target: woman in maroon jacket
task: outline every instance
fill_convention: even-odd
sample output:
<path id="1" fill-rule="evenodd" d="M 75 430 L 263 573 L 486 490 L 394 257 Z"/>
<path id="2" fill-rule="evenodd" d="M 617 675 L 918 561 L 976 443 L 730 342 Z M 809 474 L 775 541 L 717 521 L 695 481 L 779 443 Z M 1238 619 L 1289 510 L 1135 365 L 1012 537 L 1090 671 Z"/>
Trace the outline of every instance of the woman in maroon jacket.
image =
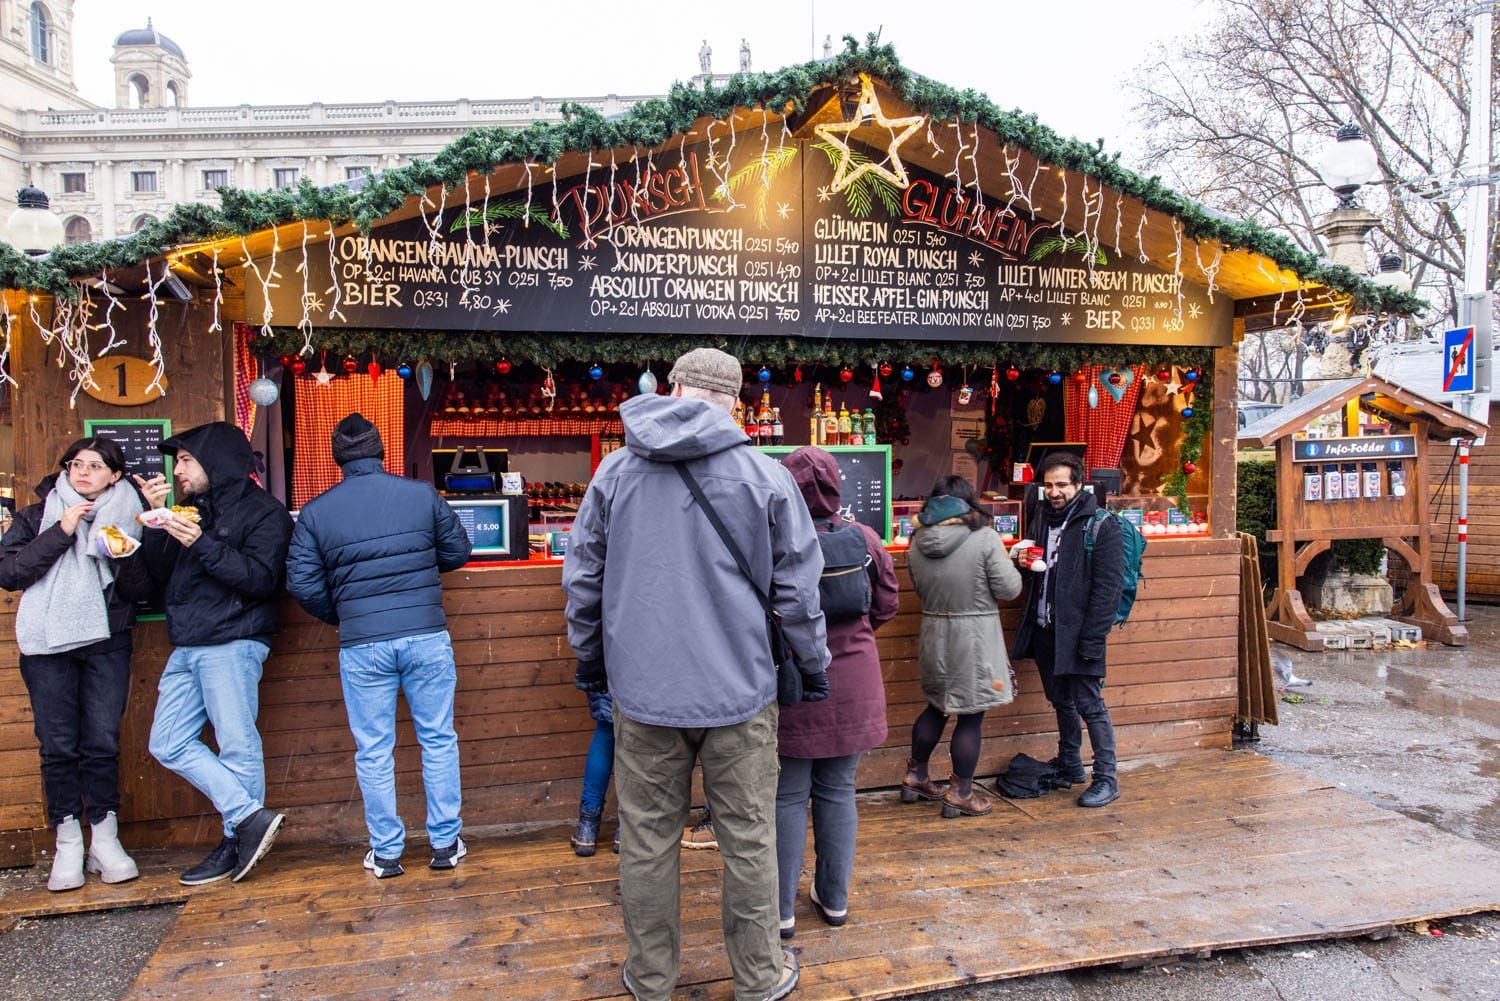
<path id="1" fill-rule="evenodd" d="M 801 703 L 781 709 L 779 728 L 780 774 L 777 801 L 777 838 L 780 879 L 780 927 L 783 940 L 794 935 L 794 906 L 804 857 L 809 799 L 812 806 L 816 863 L 809 897 L 818 916 L 830 926 L 845 924 L 856 833 L 855 774 L 860 755 L 882 743 L 887 735 L 884 683 L 873 630 L 897 614 L 898 586 L 892 561 L 874 530 L 860 524 L 870 558 L 871 606 L 867 616 L 827 622 L 830 697 L 822 702 Z M 819 532 L 827 532 L 840 525 L 840 472 L 832 453 L 813 447 L 802 447 L 787 457 L 784 463 L 798 485 Z"/>

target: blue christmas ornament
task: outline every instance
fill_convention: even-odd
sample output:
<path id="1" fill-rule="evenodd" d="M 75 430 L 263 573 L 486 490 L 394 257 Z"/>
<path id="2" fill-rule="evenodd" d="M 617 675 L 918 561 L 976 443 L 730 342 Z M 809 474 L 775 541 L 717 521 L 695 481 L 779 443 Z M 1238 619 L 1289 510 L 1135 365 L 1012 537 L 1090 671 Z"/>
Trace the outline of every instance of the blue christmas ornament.
<path id="1" fill-rule="evenodd" d="M 1195 412 L 1193 408 L 1189 406 L 1184 408 L 1181 412 L 1182 419 L 1191 419 L 1194 415 Z"/>
<path id="2" fill-rule="evenodd" d="M 427 400 L 430 396 L 434 375 L 431 363 L 423 359 L 416 368 L 416 380 L 422 400 Z"/>
<path id="3" fill-rule="evenodd" d="M 1063 378 L 1060 372 L 1054 371 L 1047 376 L 1049 384 L 1054 385 L 1060 385 Z"/>
<path id="4" fill-rule="evenodd" d="M 602 378 L 604 372 L 601 366 L 594 364 L 589 370 L 590 377 L 595 380 Z"/>
<path id="5" fill-rule="evenodd" d="M 648 369 L 638 378 L 638 386 L 639 392 L 643 395 L 651 395 L 655 394 L 658 388 L 658 378 Z"/>
<path id="6" fill-rule="evenodd" d="M 1184 381 L 1190 383 L 1198 382 L 1199 376 L 1199 372 L 1195 369 L 1187 369 L 1183 374 Z"/>
<path id="7" fill-rule="evenodd" d="M 769 383 L 772 378 L 772 374 L 768 367 L 764 366 L 757 373 L 758 380 L 762 383 Z"/>
<path id="8" fill-rule="evenodd" d="M 907 365 L 903 369 L 901 373 L 901 380 L 908 382 L 913 381 L 915 373 L 911 366 Z"/>
<path id="9" fill-rule="evenodd" d="M 413 373 L 412 367 L 407 363 L 401 362 L 396 370 L 398 376 L 404 380 L 412 378 Z"/>

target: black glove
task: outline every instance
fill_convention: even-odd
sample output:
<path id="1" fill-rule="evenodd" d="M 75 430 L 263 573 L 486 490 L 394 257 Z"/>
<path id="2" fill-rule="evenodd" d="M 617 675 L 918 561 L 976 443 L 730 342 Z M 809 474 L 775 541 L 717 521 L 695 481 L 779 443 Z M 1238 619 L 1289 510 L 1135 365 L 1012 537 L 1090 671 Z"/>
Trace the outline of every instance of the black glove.
<path id="1" fill-rule="evenodd" d="M 607 691 L 607 676 L 603 659 L 599 658 L 590 661 L 578 660 L 574 680 L 574 684 L 577 689 L 587 693 L 602 693 Z"/>
<path id="2" fill-rule="evenodd" d="M 829 697 L 829 682 L 827 672 L 822 671 L 815 674 L 804 674 L 802 678 L 802 701 L 809 702 L 821 701 Z"/>

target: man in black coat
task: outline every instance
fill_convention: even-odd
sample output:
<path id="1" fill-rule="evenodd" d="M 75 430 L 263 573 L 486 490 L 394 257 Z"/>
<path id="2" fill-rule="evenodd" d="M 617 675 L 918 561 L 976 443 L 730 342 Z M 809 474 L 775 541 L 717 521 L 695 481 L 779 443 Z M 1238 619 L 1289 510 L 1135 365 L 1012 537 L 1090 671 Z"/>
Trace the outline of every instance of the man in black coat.
<path id="1" fill-rule="evenodd" d="M 378 430 L 357 412 L 343 419 L 332 434 L 332 452 L 343 473 L 343 481 L 303 506 L 294 532 L 288 562 L 288 590 L 307 612 L 340 628 L 340 671 L 350 727 L 357 745 L 356 764 L 371 846 L 363 865 L 380 879 L 401 875 L 406 828 L 397 810 L 393 756 L 397 691 L 404 691 L 421 749 L 432 869 L 452 869 L 467 852 L 460 833 L 461 792 L 457 738 L 453 722 L 456 681 L 455 660 L 443 610 L 440 573 L 462 568 L 471 555 L 471 541 L 454 511 L 429 484 L 388 474 L 383 469 L 384 448 Z"/>
<path id="2" fill-rule="evenodd" d="M 1123 584 L 1123 551 L 1121 530 L 1115 519 L 1102 512 L 1093 494 L 1083 490 L 1083 463 L 1071 453 L 1050 453 L 1042 462 L 1041 501 L 1029 514 L 1029 532 L 1046 551 L 1046 571 L 1027 573 L 1026 589 L 1014 656 L 1035 658 L 1048 702 L 1054 707 L 1059 729 L 1058 771 L 1071 783 L 1082 783 L 1085 777 L 1081 757 L 1082 728 L 1086 723 L 1094 755 L 1092 784 L 1077 800 L 1081 807 L 1102 807 L 1118 798 L 1115 738 L 1110 715 L 1102 695 L 1106 666 L 1106 639 L 1114 624 Z"/>
<path id="3" fill-rule="evenodd" d="M 159 447 L 175 459 L 173 474 L 181 499 L 196 511 L 174 513 L 161 529 L 147 528 L 140 553 L 153 579 L 164 588 L 168 635 L 175 648 L 162 674 L 149 748 L 154 758 L 205 794 L 223 818 L 224 838 L 202 862 L 180 874 L 180 882 L 190 885 L 245 877 L 270 848 L 285 816 L 264 807 L 265 779 L 262 746 L 256 723 L 262 668 L 279 623 L 278 596 L 292 524 L 285 507 L 250 479 L 256 461 L 243 431 L 230 424 L 217 421 L 169 438 Z M 137 480 L 151 508 L 164 508 L 168 491 L 164 476 Z M 201 741 L 204 722 L 213 723 L 217 753 Z"/>

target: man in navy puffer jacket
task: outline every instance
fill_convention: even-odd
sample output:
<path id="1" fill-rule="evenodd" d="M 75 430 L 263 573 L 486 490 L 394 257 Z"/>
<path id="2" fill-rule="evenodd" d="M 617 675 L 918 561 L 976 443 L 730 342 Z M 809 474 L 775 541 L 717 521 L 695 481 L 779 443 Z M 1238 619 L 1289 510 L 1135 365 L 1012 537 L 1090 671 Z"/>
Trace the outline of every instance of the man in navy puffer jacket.
<path id="1" fill-rule="evenodd" d="M 294 529 L 287 565 L 287 589 L 308 613 L 340 628 L 340 670 L 349 723 L 357 746 L 356 765 L 372 847 L 363 864 L 379 878 L 401 875 L 406 830 L 396 808 L 393 753 L 397 691 L 404 691 L 421 748 L 433 869 L 452 869 L 467 852 L 459 835 L 461 796 L 457 738 L 453 723 L 456 668 L 442 604 L 440 573 L 458 569 L 468 561 L 472 545 L 456 514 L 429 484 L 386 474 L 381 461 L 385 451 L 378 430 L 357 412 L 343 419 L 332 434 L 332 451 L 345 479 L 304 506 Z"/>

